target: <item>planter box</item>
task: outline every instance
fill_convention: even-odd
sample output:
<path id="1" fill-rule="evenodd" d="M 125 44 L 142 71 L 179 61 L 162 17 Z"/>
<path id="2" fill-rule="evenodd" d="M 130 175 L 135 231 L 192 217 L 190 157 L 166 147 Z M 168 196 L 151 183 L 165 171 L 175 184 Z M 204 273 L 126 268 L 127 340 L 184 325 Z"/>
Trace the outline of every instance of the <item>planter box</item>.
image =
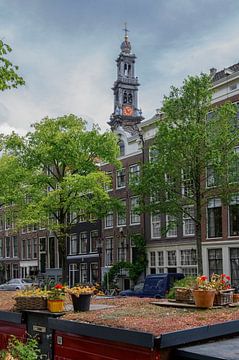
<path id="1" fill-rule="evenodd" d="M 188 288 L 182 287 L 177 287 L 179 288 L 175 288 L 175 298 L 177 302 L 179 302 L 193 304 L 195 303 L 192 291 L 193 290 Z"/>
<path id="2" fill-rule="evenodd" d="M 47 299 L 43 297 L 34 297 L 20 296 L 15 298 L 16 302 L 16 308 L 18 311 L 23 310 L 46 310 L 47 308 Z"/>
<path id="3" fill-rule="evenodd" d="M 223 305 L 227 305 L 233 303 L 233 289 L 228 289 L 230 290 L 227 290 L 216 292 L 213 305 L 218 306 Z"/>

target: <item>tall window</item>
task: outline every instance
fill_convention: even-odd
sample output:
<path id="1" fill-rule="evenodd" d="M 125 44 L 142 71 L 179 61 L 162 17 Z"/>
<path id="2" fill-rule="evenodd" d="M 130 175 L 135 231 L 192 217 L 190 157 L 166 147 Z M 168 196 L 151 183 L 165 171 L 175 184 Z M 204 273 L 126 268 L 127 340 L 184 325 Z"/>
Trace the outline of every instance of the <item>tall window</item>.
<path id="1" fill-rule="evenodd" d="M 87 264 L 85 263 L 81 263 L 80 266 L 80 283 L 86 283 L 87 281 Z"/>
<path id="2" fill-rule="evenodd" d="M 196 276 L 197 274 L 197 266 L 196 250 L 194 249 L 186 249 L 181 251 L 180 250 L 182 271 L 185 276 Z"/>
<path id="3" fill-rule="evenodd" d="M 127 254 L 126 239 L 124 238 L 125 239 L 121 239 L 118 249 L 118 261 L 126 261 L 127 259 Z"/>
<path id="4" fill-rule="evenodd" d="M 177 235 L 177 225 L 176 218 L 174 216 L 170 215 L 166 215 L 166 225 L 167 237 L 176 237 Z"/>
<path id="5" fill-rule="evenodd" d="M 155 251 L 151 251 L 153 252 L 150 252 L 150 260 L 149 258 L 150 262 L 149 260 L 150 266 L 150 274 L 155 274 L 156 272 L 156 258 Z"/>
<path id="6" fill-rule="evenodd" d="M 234 161 L 234 162 L 229 171 L 229 181 L 233 183 L 239 181 L 239 147 L 236 147 L 235 150 L 236 156 L 237 156 Z"/>
<path id="7" fill-rule="evenodd" d="M 222 213 L 221 200 L 216 198 L 208 201 L 208 207 L 207 211 L 208 219 L 208 238 L 219 237 L 223 236 L 222 235 Z"/>
<path id="8" fill-rule="evenodd" d="M 76 234 L 72 234 L 71 236 L 70 234 L 70 255 L 73 255 L 77 254 L 77 248 L 78 238 Z"/>
<path id="9" fill-rule="evenodd" d="M 8 259 L 10 256 L 10 247 L 11 239 L 10 237 L 6 237 L 5 240 L 5 246 L 6 252 L 5 250 L 5 255 Z"/>
<path id="10" fill-rule="evenodd" d="M 177 264 L 176 256 L 176 252 L 175 250 L 171 250 L 167 252 L 168 256 L 168 266 L 176 266 Z"/>
<path id="11" fill-rule="evenodd" d="M 239 195 L 237 195 L 232 197 L 229 207 L 229 214 L 230 232 L 230 236 L 238 236 L 239 234 Z"/>
<path id="12" fill-rule="evenodd" d="M 28 239 L 27 242 L 27 259 L 30 259 L 31 257 L 31 239 Z"/>
<path id="13" fill-rule="evenodd" d="M 3 215 L 0 215 L 0 231 L 3 230 L 4 230 L 4 219 Z"/>
<path id="14" fill-rule="evenodd" d="M 97 252 L 97 243 L 99 236 L 98 230 L 93 230 L 92 232 L 91 230 L 90 237 L 90 252 Z"/>
<path id="15" fill-rule="evenodd" d="M 10 215 L 6 215 L 5 218 L 5 228 L 6 230 L 12 228 L 12 217 Z"/>
<path id="16" fill-rule="evenodd" d="M 113 238 L 106 238 L 105 241 L 105 265 L 107 266 L 111 266 L 113 261 Z"/>
<path id="17" fill-rule="evenodd" d="M 219 184 L 219 180 L 215 170 L 212 166 L 208 166 L 206 170 L 207 172 L 207 187 L 211 187 L 216 186 Z"/>
<path id="18" fill-rule="evenodd" d="M 71 211 L 70 214 L 70 220 L 71 224 L 76 224 L 78 221 L 77 213 L 73 211 Z"/>
<path id="19" fill-rule="evenodd" d="M 4 239 L 0 238 L 0 257 L 3 257 L 3 240 Z"/>
<path id="20" fill-rule="evenodd" d="M 239 280 L 239 248 L 230 248 L 230 256 L 231 274 L 231 282 L 232 286 L 238 286 Z"/>
<path id="21" fill-rule="evenodd" d="M 26 259 L 27 257 L 27 242 L 24 238 L 22 241 L 22 259 Z"/>
<path id="22" fill-rule="evenodd" d="M 182 172 L 182 192 L 183 196 L 188 197 L 192 197 L 193 195 L 193 184 L 192 179 L 191 170 L 189 167 L 186 171 L 185 168 Z"/>
<path id="23" fill-rule="evenodd" d="M 164 273 L 164 252 L 162 251 L 158 251 L 158 271 L 156 272 L 160 273 Z"/>
<path id="24" fill-rule="evenodd" d="M 161 218 L 160 214 L 152 214 L 151 217 L 151 237 L 154 238 L 160 238 L 161 234 Z"/>
<path id="25" fill-rule="evenodd" d="M 208 249 L 208 257 L 209 271 L 209 275 L 214 274 L 212 273 L 221 274 L 223 273 L 222 256 L 222 249 L 220 248 L 216 249 Z"/>
<path id="26" fill-rule="evenodd" d="M 83 232 L 81 233 L 80 234 L 80 253 L 87 253 L 87 232 Z"/>
<path id="27" fill-rule="evenodd" d="M 98 281 L 99 279 L 99 270 L 98 263 L 91 263 L 90 266 L 90 279 L 91 283 L 94 283 Z"/>
<path id="28" fill-rule="evenodd" d="M 17 257 L 18 255 L 18 241 L 17 236 L 13 236 L 12 239 L 13 256 L 13 257 Z"/>
<path id="29" fill-rule="evenodd" d="M 149 161 L 152 163 L 157 161 L 158 154 L 158 150 L 154 147 L 150 147 L 149 150 Z"/>
<path id="30" fill-rule="evenodd" d="M 130 223 L 133 224 L 139 224 L 140 222 L 140 215 L 136 213 L 136 208 L 138 207 L 139 203 L 139 198 L 137 197 L 132 197 L 130 200 Z"/>
<path id="31" fill-rule="evenodd" d="M 130 181 L 135 182 L 133 183 L 138 183 L 140 175 L 140 165 L 138 164 L 133 164 L 135 165 L 131 165 L 129 169 L 129 173 Z"/>
<path id="32" fill-rule="evenodd" d="M 76 263 L 72 264 L 69 264 L 69 284 L 71 287 L 78 283 L 79 283 L 79 271 L 78 264 L 74 264 Z"/>
<path id="33" fill-rule="evenodd" d="M 35 238 L 33 240 L 33 258 L 36 259 L 38 258 L 38 240 L 39 239 Z"/>
<path id="34" fill-rule="evenodd" d="M 106 215 L 105 220 L 105 228 L 109 228 L 113 227 L 113 212 L 110 212 Z"/>
<path id="35" fill-rule="evenodd" d="M 109 181 L 106 185 L 105 183 L 105 190 L 107 191 L 111 191 L 113 188 L 113 176 L 112 172 L 107 172 L 106 174 L 108 177 Z"/>
<path id="36" fill-rule="evenodd" d="M 193 235 L 195 234 L 195 223 L 193 219 L 194 215 L 194 207 L 192 206 L 186 206 L 185 208 L 184 206 L 183 219 L 183 234 L 184 236 Z"/>
<path id="37" fill-rule="evenodd" d="M 117 226 L 125 226 L 126 224 L 126 200 L 121 200 L 123 208 L 122 212 L 117 214 Z"/>
<path id="38" fill-rule="evenodd" d="M 126 170 L 124 169 L 122 169 L 118 171 L 117 172 L 116 184 L 117 188 L 122 188 L 126 186 Z"/>

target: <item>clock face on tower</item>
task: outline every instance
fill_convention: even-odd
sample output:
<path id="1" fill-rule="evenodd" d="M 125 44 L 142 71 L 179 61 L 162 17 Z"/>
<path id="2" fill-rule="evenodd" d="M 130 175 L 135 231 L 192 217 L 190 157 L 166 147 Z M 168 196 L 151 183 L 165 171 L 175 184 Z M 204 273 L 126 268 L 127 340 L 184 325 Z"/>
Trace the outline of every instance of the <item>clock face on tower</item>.
<path id="1" fill-rule="evenodd" d="M 133 110 L 132 106 L 124 106 L 123 109 L 123 115 L 128 116 L 132 116 L 133 112 Z"/>

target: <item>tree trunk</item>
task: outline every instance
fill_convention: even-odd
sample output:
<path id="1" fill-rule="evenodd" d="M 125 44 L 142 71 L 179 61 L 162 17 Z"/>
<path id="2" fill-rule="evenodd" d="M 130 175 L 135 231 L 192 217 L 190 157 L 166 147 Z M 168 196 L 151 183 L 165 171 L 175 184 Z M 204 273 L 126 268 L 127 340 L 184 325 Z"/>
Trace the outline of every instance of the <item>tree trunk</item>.
<path id="1" fill-rule="evenodd" d="M 67 250 L 66 252 L 67 246 L 67 235 L 65 234 L 61 234 L 63 235 L 58 236 L 58 242 L 59 260 L 59 264 L 62 269 L 62 283 L 68 285 L 68 275 L 67 256 Z"/>
<path id="2" fill-rule="evenodd" d="M 202 243 L 201 224 L 202 215 L 201 213 L 202 209 L 201 204 L 201 176 L 200 171 L 197 171 L 196 188 L 196 215 L 195 233 L 196 241 L 197 255 L 198 275 L 202 275 L 203 273 L 202 253 Z"/>

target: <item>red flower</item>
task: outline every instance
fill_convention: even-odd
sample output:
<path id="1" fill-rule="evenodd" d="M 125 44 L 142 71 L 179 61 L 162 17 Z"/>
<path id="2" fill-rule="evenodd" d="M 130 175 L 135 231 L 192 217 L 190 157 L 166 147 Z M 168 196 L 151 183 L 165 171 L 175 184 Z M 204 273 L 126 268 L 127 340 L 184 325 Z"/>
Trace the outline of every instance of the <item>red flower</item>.
<path id="1" fill-rule="evenodd" d="M 55 289 L 63 289 L 63 286 L 60 284 L 56 284 L 55 287 Z"/>
<path id="2" fill-rule="evenodd" d="M 229 285 L 227 285 L 227 289 L 230 289 L 232 287 Z"/>
<path id="3" fill-rule="evenodd" d="M 230 280 L 230 276 L 226 276 L 226 278 L 229 282 Z"/>
<path id="4" fill-rule="evenodd" d="M 226 274 L 221 274 L 222 279 L 223 278 L 226 277 Z"/>
<path id="5" fill-rule="evenodd" d="M 208 279 L 207 276 L 204 275 L 199 278 L 203 281 L 206 281 Z"/>

